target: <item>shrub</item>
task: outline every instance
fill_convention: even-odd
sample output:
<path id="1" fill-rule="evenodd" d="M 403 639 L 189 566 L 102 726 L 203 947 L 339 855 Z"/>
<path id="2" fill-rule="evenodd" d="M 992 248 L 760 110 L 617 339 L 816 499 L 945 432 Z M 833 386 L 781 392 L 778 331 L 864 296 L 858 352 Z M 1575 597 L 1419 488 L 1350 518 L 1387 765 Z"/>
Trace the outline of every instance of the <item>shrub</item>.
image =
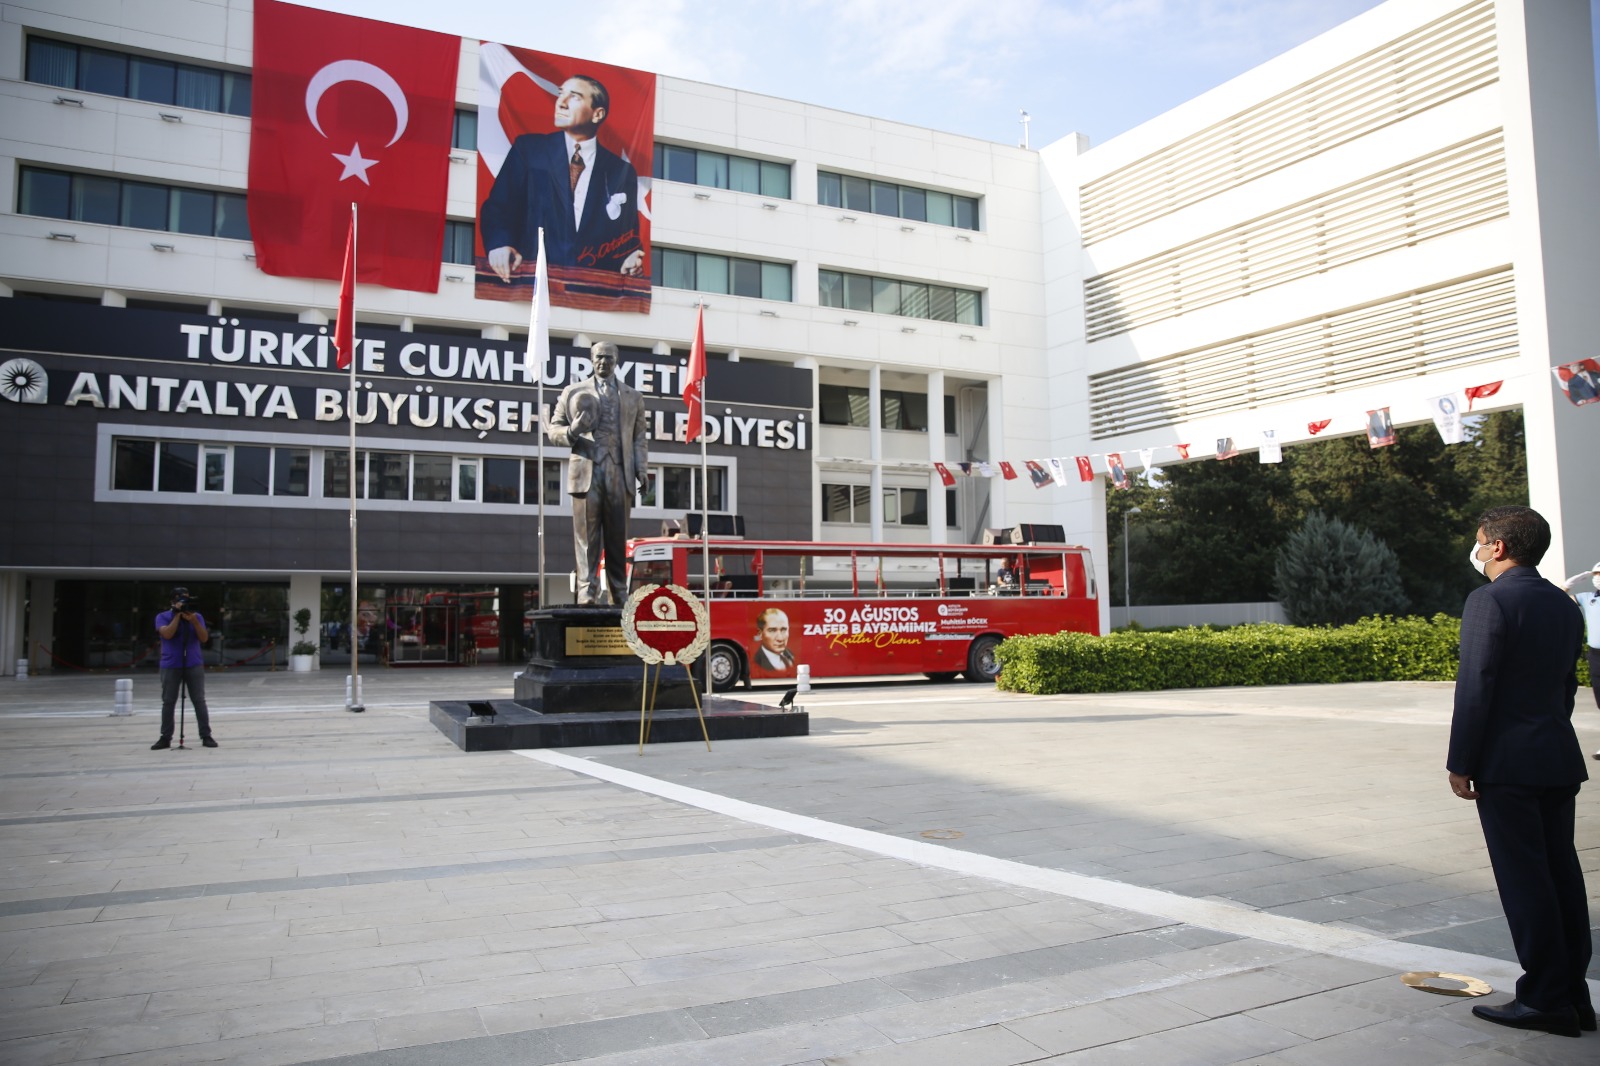
<path id="1" fill-rule="evenodd" d="M 1404 680 L 1454 680 L 1458 659 L 1460 620 L 1443 614 L 1428 618 L 1369 617 L 1346 626 L 1305 628 L 1273 624 L 1242 625 L 1226 629 L 1192 628 L 1168 632 L 1119 631 L 1103 637 L 1077 633 L 1016 637 L 1004 641 L 997 652 L 1003 669 L 997 683 L 1001 689 L 1038 694 L 1111 692 L 1186 688 Z"/>
<path id="2" fill-rule="evenodd" d="M 1274 570 L 1274 593 L 1292 623 L 1299 625 L 1346 625 L 1366 616 L 1403 611 L 1409 604 L 1402 587 L 1396 553 L 1373 534 L 1313 510 L 1298 530 L 1289 536 L 1278 553 Z"/>

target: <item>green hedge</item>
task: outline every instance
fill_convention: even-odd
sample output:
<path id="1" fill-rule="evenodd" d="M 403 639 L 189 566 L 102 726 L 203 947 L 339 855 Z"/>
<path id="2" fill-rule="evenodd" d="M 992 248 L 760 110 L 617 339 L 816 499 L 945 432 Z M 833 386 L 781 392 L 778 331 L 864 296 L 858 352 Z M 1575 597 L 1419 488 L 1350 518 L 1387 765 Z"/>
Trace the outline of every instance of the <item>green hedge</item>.
<path id="1" fill-rule="evenodd" d="M 1161 632 L 1125 630 L 1102 637 L 1076 633 L 1009 638 L 997 649 L 1002 668 L 997 684 L 1001 689 L 1036 694 L 1083 693 L 1213 687 L 1377 681 L 1453 681 L 1457 670 L 1460 620 L 1440 613 L 1429 620 L 1417 617 L 1370 617 L 1347 626 L 1306 628 L 1272 624 L 1249 624 L 1224 629 L 1194 628 Z M 1579 660 L 1580 684 L 1588 684 L 1587 665 Z"/>

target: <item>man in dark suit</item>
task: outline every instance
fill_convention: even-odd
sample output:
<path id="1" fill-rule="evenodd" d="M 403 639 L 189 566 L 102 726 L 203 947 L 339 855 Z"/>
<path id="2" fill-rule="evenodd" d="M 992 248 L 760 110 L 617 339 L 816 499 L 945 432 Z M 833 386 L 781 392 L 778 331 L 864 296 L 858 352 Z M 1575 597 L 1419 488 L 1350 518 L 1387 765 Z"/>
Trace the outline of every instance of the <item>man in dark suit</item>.
<path id="1" fill-rule="evenodd" d="M 1552 541 L 1548 522 L 1530 507 L 1508 506 L 1489 509 L 1481 518 L 1470 560 L 1491 582 L 1468 596 L 1462 622 L 1460 656 L 1447 763 L 1451 787 L 1458 797 L 1476 802 L 1489 856 L 1523 976 L 1517 981 L 1515 998 L 1502 1006 L 1473 1006 L 1473 1015 L 1498 1024 L 1577 1037 L 1582 1029 L 1595 1030 L 1595 1017 L 1584 976 L 1592 954 L 1586 889 L 1574 842 L 1575 798 L 1588 773 L 1571 721 L 1576 687 L 1576 655 L 1582 632 L 1582 615 L 1565 593 L 1534 570 Z"/>
<path id="2" fill-rule="evenodd" d="M 551 414 L 547 437 L 558 445 L 569 447 L 567 488 L 573 502 L 575 563 L 578 574 L 577 602 L 582 606 L 600 603 L 602 587 L 609 590 L 610 602 L 619 606 L 626 601 L 626 555 L 627 525 L 634 495 L 646 487 L 649 437 L 647 414 L 642 394 L 616 379 L 617 345 L 602 341 L 591 348 L 594 376 L 566 387 Z M 605 579 L 603 587 L 598 571 L 602 551 L 605 559 Z"/>
<path id="3" fill-rule="evenodd" d="M 598 143 L 598 132 L 609 111 L 609 96 L 603 84 L 588 75 L 574 75 L 563 84 L 555 102 L 553 133 L 521 135 L 515 139 L 480 211 L 481 236 L 490 267 L 504 282 L 536 251 L 538 230 L 544 228 L 547 262 L 553 267 L 583 267 L 639 276 L 644 268 L 638 213 L 638 177 L 634 167 Z"/>

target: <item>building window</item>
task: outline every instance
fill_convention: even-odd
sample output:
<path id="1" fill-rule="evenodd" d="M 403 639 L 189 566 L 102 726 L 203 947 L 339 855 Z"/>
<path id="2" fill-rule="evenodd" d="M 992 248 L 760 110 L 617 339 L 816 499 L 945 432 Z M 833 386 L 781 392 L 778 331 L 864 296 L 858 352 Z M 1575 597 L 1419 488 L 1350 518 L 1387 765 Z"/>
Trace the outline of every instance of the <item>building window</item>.
<path id="1" fill-rule="evenodd" d="M 478 115 L 476 110 L 457 109 L 454 114 L 452 133 L 452 147 L 469 151 L 477 151 L 477 131 Z"/>
<path id="2" fill-rule="evenodd" d="M 787 199 L 791 197 L 789 164 L 673 145 L 657 143 L 654 149 L 653 177 L 663 180 L 757 194 L 774 198 Z"/>
<path id="3" fill-rule="evenodd" d="M 544 501 L 547 506 L 559 504 L 561 497 L 562 475 L 562 464 L 556 460 L 546 460 L 544 464 Z M 530 506 L 538 506 L 539 502 L 537 481 L 538 459 L 523 460 L 523 502 Z"/>
<path id="4" fill-rule="evenodd" d="M 47 85 L 186 108 L 249 117 L 251 106 L 251 78 L 246 74 L 38 37 L 28 38 L 25 80 Z"/>
<path id="5" fill-rule="evenodd" d="M 821 513 L 823 523 L 869 525 L 871 488 L 863 485 L 822 484 L 821 489 Z M 928 525 L 926 489 L 892 488 L 883 489 L 883 520 L 885 525 L 924 527 Z"/>
<path id="6" fill-rule="evenodd" d="M 24 166 L 21 170 L 17 213 L 83 222 L 242 240 L 250 239 L 244 194 L 88 175 Z"/>
<path id="7" fill-rule="evenodd" d="M 475 223 L 452 220 L 447 220 L 445 226 L 443 254 L 442 258 L 444 263 L 470 266 L 474 264 L 475 240 Z"/>
<path id="8" fill-rule="evenodd" d="M 971 230 L 978 230 L 978 200 L 972 197 L 824 171 L 818 171 L 818 203 L 827 206 Z"/>
<path id="9" fill-rule="evenodd" d="M 648 469 L 648 485 L 639 495 L 637 502 L 639 506 L 686 512 L 703 510 L 720 512 L 727 511 L 727 468 L 719 466 L 708 466 L 704 484 L 709 484 L 709 492 L 703 506 L 701 502 L 701 467 L 688 465 L 653 465 Z"/>
<path id="10" fill-rule="evenodd" d="M 792 267 L 788 264 L 740 258 L 654 246 L 651 254 L 652 284 L 661 287 L 752 297 L 792 303 Z"/>
<path id="11" fill-rule="evenodd" d="M 819 270 L 819 306 L 973 325 L 982 325 L 980 292 L 918 282 L 824 270 Z"/>
<path id="12" fill-rule="evenodd" d="M 232 492 L 236 495 L 291 497 L 305 497 L 309 495 L 310 453 L 308 449 L 237 445 L 232 448 Z"/>
<path id="13" fill-rule="evenodd" d="M 827 425 L 853 426 L 865 428 L 869 426 L 870 392 L 866 387 L 820 384 L 818 388 L 819 398 L 819 423 Z M 881 421 L 884 430 L 928 431 L 927 395 L 923 393 L 894 390 L 880 390 Z M 944 430 L 946 435 L 957 435 L 955 397 L 947 394 L 944 398 Z"/>

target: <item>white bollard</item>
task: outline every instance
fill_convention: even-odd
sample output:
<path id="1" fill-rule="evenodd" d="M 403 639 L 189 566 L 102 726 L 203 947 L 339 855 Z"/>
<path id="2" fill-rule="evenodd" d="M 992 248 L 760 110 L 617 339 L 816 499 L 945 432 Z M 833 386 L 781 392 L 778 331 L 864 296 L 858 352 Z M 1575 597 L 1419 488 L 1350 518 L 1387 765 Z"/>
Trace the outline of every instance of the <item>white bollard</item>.
<path id="1" fill-rule="evenodd" d="M 363 678 L 346 675 L 345 699 L 346 707 L 360 707 L 365 705 L 362 698 Z"/>
<path id="2" fill-rule="evenodd" d="M 810 667 L 806 664 L 799 664 L 796 670 L 796 677 L 797 683 L 796 687 L 797 693 L 808 693 L 811 691 L 810 678 Z"/>
<path id="3" fill-rule="evenodd" d="M 29 660 L 26 658 L 19 658 L 16 662 L 16 680 L 23 680 L 28 678 Z"/>
<path id="4" fill-rule="evenodd" d="M 115 680 L 115 690 L 113 716 L 130 716 L 133 712 L 133 698 L 132 687 L 133 683 L 131 678 L 123 678 Z"/>

